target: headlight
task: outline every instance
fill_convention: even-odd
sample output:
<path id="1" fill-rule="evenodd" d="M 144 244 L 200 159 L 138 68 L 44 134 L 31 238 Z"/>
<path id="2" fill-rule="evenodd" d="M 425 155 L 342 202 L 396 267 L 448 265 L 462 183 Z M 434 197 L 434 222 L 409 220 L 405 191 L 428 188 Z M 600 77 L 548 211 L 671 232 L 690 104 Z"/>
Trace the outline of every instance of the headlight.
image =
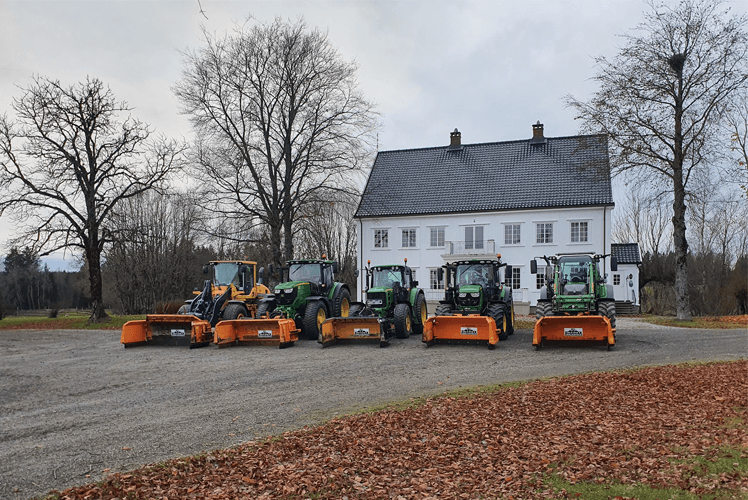
<path id="1" fill-rule="evenodd" d="M 282 293 L 282 290 L 278 289 L 275 289 L 274 292 L 274 294 L 278 294 Z"/>
<path id="2" fill-rule="evenodd" d="M 467 293 L 460 293 L 459 296 L 461 298 L 465 298 L 467 297 Z"/>
<path id="3" fill-rule="evenodd" d="M 369 305 L 382 305 L 382 300 L 380 299 L 370 299 L 368 302 Z"/>
<path id="4" fill-rule="evenodd" d="M 479 298 L 480 297 L 480 293 L 479 292 L 477 293 L 470 293 L 471 297 L 475 298 Z"/>
<path id="5" fill-rule="evenodd" d="M 290 294 L 293 293 L 293 289 L 286 289 L 285 292 L 286 294 Z"/>

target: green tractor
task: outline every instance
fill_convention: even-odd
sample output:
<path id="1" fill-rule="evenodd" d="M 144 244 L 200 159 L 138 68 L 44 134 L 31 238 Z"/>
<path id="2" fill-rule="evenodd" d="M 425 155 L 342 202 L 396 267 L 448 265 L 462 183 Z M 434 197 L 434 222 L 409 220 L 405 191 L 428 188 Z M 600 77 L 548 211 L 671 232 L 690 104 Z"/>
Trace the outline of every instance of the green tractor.
<path id="1" fill-rule="evenodd" d="M 616 317 L 613 287 L 606 284 L 606 275 L 601 274 L 599 265 L 608 255 L 578 253 L 541 257 L 546 261 L 545 278 L 546 284 L 540 289 L 541 295 L 536 306 L 536 322 L 532 344 L 539 349 L 544 341 L 593 340 L 605 343 L 611 348 L 615 342 Z M 537 274 L 538 270 L 537 261 L 533 259 L 530 263 L 531 273 Z M 617 259 L 611 256 L 610 266 L 612 271 L 617 271 Z"/>
<path id="2" fill-rule="evenodd" d="M 424 290 L 417 288 L 418 283 L 413 277 L 413 272 L 405 260 L 405 265 L 383 265 L 372 267 L 369 260 L 366 269 L 366 281 L 365 286 L 366 302 L 355 302 L 351 304 L 349 317 L 331 318 L 323 324 L 319 342 L 325 347 L 334 344 L 340 339 L 362 341 L 377 341 L 381 347 L 387 346 L 393 334 L 398 338 L 407 338 L 413 333 L 421 334 L 427 318 L 427 309 Z"/>
<path id="3" fill-rule="evenodd" d="M 328 260 L 324 255 L 322 259 L 298 260 L 287 261 L 287 267 L 280 268 L 281 282 L 287 271 L 287 281 L 278 284 L 274 289 L 274 294 L 263 298 L 258 305 L 256 318 L 292 318 L 305 337 L 312 340 L 318 339 L 322 323 L 329 317 L 347 317 L 350 311 L 351 299 L 350 289 L 345 283 L 334 282 L 334 275 L 337 271 L 337 262 Z"/>
<path id="4" fill-rule="evenodd" d="M 501 280 L 500 271 L 503 266 L 505 281 L 511 277 L 513 267 L 501 262 L 501 256 L 497 255 L 496 260 L 478 259 L 464 260 L 446 264 L 439 271 L 439 281 L 445 279 L 445 298 L 441 301 L 435 312 L 435 317 L 430 319 L 428 338 L 423 337 L 428 346 L 435 341 L 444 340 L 467 341 L 466 335 L 472 334 L 476 336 L 476 340 L 488 340 L 490 348 L 495 345 L 492 341 L 493 335 L 490 328 L 482 328 L 482 322 L 475 323 L 481 327 L 475 332 L 475 325 L 465 328 L 464 324 L 475 322 L 475 318 L 465 318 L 469 316 L 491 317 L 495 324 L 498 340 L 504 341 L 514 333 L 514 316 L 513 297 L 511 287 Z M 462 316 L 463 318 L 446 319 L 451 316 Z M 489 337 L 483 338 L 484 329 Z"/>

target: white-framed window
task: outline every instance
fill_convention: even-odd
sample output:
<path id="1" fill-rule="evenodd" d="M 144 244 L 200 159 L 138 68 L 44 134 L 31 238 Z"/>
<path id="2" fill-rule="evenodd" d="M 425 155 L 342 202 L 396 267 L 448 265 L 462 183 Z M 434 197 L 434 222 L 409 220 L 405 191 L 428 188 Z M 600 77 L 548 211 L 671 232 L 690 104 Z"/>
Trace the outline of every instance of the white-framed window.
<path id="1" fill-rule="evenodd" d="M 416 248 L 416 228 L 406 228 L 402 230 L 402 248 Z"/>
<path id="2" fill-rule="evenodd" d="M 484 249 L 484 238 L 483 240 L 484 226 L 465 226 L 465 250 L 474 249 Z"/>
<path id="3" fill-rule="evenodd" d="M 553 222 L 543 222 L 541 223 L 536 223 L 536 244 L 546 244 L 553 243 Z"/>
<path id="4" fill-rule="evenodd" d="M 444 240 L 445 236 L 445 227 L 430 227 L 430 247 L 435 247 L 439 248 L 445 246 Z"/>
<path id="5" fill-rule="evenodd" d="M 388 229 L 374 229 L 374 248 L 389 248 L 388 241 Z"/>
<path id="6" fill-rule="evenodd" d="M 443 277 L 439 281 L 439 268 L 433 268 L 429 270 L 429 288 L 432 290 L 440 290 L 444 288 L 444 284 Z"/>
<path id="7" fill-rule="evenodd" d="M 588 222 L 584 221 L 580 221 L 578 222 L 571 222 L 570 232 L 571 236 L 571 243 L 577 243 L 588 242 Z"/>
<path id="8" fill-rule="evenodd" d="M 537 268 L 536 281 L 536 289 L 541 289 L 545 284 L 545 278 L 546 266 L 538 266 Z"/>
<path id="9" fill-rule="evenodd" d="M 522 269 L 518 267 L 513 267 L 512 269 L 511 284 L 512 289 L 517 289 L 521 288 L 521 271 Z"/>
<path id="10" fill-rule="evenodd" d="M 517 245 L 521 243 L 521 224 L 504 224 L 504 231 L 505 232 L 504 239 L 504 245 Z"/>
<path id="11" fill-rule="evenodd" d="M 620 274 L 614 274 L 613 277 L 613 285 L 620 285 L 621 283 L 621 278 Z"/>

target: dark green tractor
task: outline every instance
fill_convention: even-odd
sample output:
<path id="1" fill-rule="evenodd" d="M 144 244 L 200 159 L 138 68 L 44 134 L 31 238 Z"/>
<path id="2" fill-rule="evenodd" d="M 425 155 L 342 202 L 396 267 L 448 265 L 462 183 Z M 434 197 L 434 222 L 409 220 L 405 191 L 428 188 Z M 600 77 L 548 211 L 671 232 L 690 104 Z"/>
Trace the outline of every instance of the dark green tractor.
<path id="1" fill-rule="evenodd" d="M 274 294 L 262 299 L 258 306 L 256 317 L 287 318 L 294 319 L 303 336 L 317 341 L 322 323 L 329 317 L 347 317 L 350 311 L 351 295 L 348 285 L 334 281 L 334 276 L 337 272 L 337 262 L 329 260 L 321 259 L 288 261 L 286 267 L 280 269 L 281 279 L 287 274 L 287 280 L 274 287 Z"/>
<path id="2" fill-rule="evenodd" d="M 427 309 L 424 291 L 418 287 L 418 282 L 413 277 L 413 270 L 407 266 L 407 258 L 404 265 L 382 265 L 371 267 L 369 260 L 366 270 L 366 283 L 365 287 L 366 299 L 365 303 L 356 302 L 351 305 L 350 317 L 378 317 L 383 329 L 390 331 L 394 329 L 394 333 L 397 338 L 407 338 L 413 333 L 420 335 L 427 318 Z"/>
<path id="3" fill-rule="evenodd" d="M 498 339 L 502 341 L 507 339 L 509 335 L 514 334 L 514 314 L 513 299 L 511 287 L 501 280 L 500 272 L 501 268 L 505 268 L 504 274 L 507 280 L 511 277 L 513 267 L 501 262 L 501 258 L 498 254 L 496 260 L 473 259 L 448 263 L 439 270 L 440 281 L 445 278 L 445 298 L 441 301 L 435 312 L 435 316 L 476 315 L 492 317 L 499 332 Z M 443 329 L 449 330 L 447 326 Z"/>

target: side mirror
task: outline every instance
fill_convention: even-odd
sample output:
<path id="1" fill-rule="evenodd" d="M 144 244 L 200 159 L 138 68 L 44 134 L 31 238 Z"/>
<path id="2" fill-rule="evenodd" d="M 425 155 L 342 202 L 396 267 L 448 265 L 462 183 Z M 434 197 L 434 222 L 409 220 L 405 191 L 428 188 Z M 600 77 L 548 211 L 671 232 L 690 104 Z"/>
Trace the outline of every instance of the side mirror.
<path id="1" fill-rule="evenodd" d="M 262 267 L 260 267 L 258 271 L 258 284 L 264 284 L 264 268 Z"/>
<path id="2" fill-rule="evenodd" d="M 358 269 L 357 270 L 356 268 L 355 273 L 356 278 L 358 278 L 360 273 Z"/>
<path id="3" fill-rule="evenodd" d="M 613 256 L 611 256 L 611 271 L 615 271 L 614 272 L 618 270 L 618 266 L 617 257 Z"/>
<path id="4" fill-rule="evenodd" d="M 437 271 L 438 277 L 438 281 L 443 281 L 444 277 L 444 270 L 443 268 L 439 268 Z"/>
<path id="5" fill-rule="evenodd" d="M 209 267 L 210 266 L 207 265 L 203 266 L 202 271 L 203 274 L 208 274 L 209 272 Z"/>
<path id="6" fill-rule="evenodd" d="M 513 270 L 512 266 L 508 265 L 505 268 L 505 284 L 511 286 L 512 282 L 512 276 Z"/>
<path id="7" fill-rule="evenodd" d="M 272 263 L 270 265 L 269 263 L 268 269 L 271 276 L 274 272 L 274 267 Z"/>
<path id="8" fill-rule="evenodd" d="M 537 261 L 534 259 L 530 261 L 530 270 L 531 274 L 537 274 Z"/>
<path id="9" fill-rule="evenodd" d="M 338 264 L 337 262 L 333 262 L 332 265 L 333 273 L 337 274 L 338 272 Z"/>

